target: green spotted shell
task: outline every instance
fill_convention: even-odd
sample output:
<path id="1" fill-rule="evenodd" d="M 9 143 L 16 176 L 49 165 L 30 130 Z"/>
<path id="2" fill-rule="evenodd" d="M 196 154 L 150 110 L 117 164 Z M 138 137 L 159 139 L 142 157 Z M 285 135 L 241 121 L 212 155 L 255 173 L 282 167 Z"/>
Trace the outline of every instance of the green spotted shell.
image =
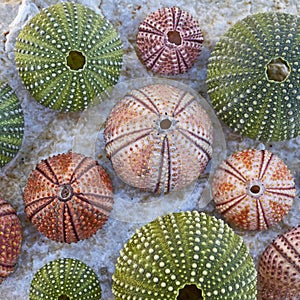
<path id="1" fill-rule="evenodd" d="M 219 117 L 230 127 L 245 136 L 262 141 L 278 141 L 290 139 L 300 135 L 300 70 L 299 66 L 300 44 L 300 18 L 293 14 L 269 12 L 251 15 L 238 22 L 228 30 L 216 45 L 209 60 L 207 75 L 208 92 L 212 103 Z"/>
<path id="2" fill-rule="evenodd" d="M 24 133 L 24 117 L 22 108 L 18 98 L 14 92 L 11 88 L 7 83 L 0 82 L 0 167 L 2 167 L 13 159 L 21 147 Z"/>
<path id="3" fill-rule="evenodd" d="M 15 51 L 15 59 L 21 79 L 34 98 L 43 105 L 53 109 L 67 111 L 79 111 L 84 109 L 91 103 L 95 102 L 97 97 L 101 97 L 106 90 L 114 85 L 118 80 L 122 65 L 123 53 L 121 41 L 116 31 L 108 21 L 90 9 L 80 4 L 67 2 L 57 4 L 43 10 L 29 21 L 20 32 L 16 42 Z"/>
<path id="4" fill-rule="evenodd" d="M 32 300 L 39 300 L 43 299 L 52 300 L 101 300 L 101 289 L 99 281 L 94 271 L 84 263 L 76 259 L 66 258 L 62 258 L 50 262 L 43 266 L 35 275 L 31 283 L 29 299 Z"/>
<path id="5" fill-rule="evenodd" d="M 256 270 L 247 248 L 242 239 L 224 222 L 206 214 L 194 211 L 170 214 L 160 217 L 144 226 L 134 234 L 121 251 L 116 266 L 116 270 L 113 276 L 113 292 L 115 299 L 138 300 L 164 300 L 168 299 L 177 300 L 189 299 L 193 300 L 252 299 L 256 299 Z"/>

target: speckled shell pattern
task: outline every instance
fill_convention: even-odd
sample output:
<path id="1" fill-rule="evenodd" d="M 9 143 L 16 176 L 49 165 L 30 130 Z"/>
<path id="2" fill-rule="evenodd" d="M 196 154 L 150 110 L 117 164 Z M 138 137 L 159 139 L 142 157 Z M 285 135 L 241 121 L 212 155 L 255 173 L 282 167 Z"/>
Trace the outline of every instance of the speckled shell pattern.
<path id="1" fill-rule="evenodd" d="M 267 247 L 260 258 L 258 272 L 258 279 L 259 295 L 258 299 L 263 300 L 300 300 L 300 225 L 279 236 Z"/>
<path id="2" fill-rule="evenodd" d="M 2 167 L 11 161 L 17 154 L 21 147 L 24 134 L 24 117 L 22 108 L 19 100 L 14 92 L 10 86 L 6 83 L 0 81 L 0 167 Z"/>
<path id="3" fill-rule="evenodd" d="M 98 101 L 108 89 L 117 83 L 122 65 L 123 55 L 122 43 L 117 33 L 110 23 L 104 18 L 85 6 L 69 2 L 65 2 L 51 6 L 43 10 L 29 21 L 21 31 L 16 42 L 15 59 L 22 82 L 36 100 L 43 105 L 53 109 L 67 111 L 79 111 L 84 109 L 91 103 Z"/>
<path id="4" fill-rule="evenodd" d="M 265 230 L 277 223 L 287 214 L 290 209 L 296 194 L 294 178 L 283 160 L 269 151 L 252 149 L 247 149 L 242 151 L 236 152 L 221 163 L 214 176 L 212 187 L 213 196 L 217 209 L 231 224 L 247 230 Z"/>
<path id="5" fill-rule="evenodd" d="M 153 84 L 129 92 L 113 109 L 108 118 L 104 134 L 106 143 L 106 150 L 115 171 L 120 178 L 129 185 L 158 194 L 179 190 L 196 180 L 205 169 L 212 156 L 212 139 L 213 131 L 211 122 L 206 112 L 195 97 L 188 92 L 167 84 Z"/>
<path id="6" fill-rule="evenodd" d="M 54 300 L 62 299 L 83 300 L 101 300 L 101 290 L 100 283 L 94 270 L 81 261 L 76 259 L 66 258 L 62 258 L 50 262 L 45 265 L 35 274 L 30 287 L 30 291 L 29 300 L 39 300 L 43 299 Z M 62 296 L 66 296 L 63 299 Z"/>
<path id="7" fill-rule="evenodd" d="M 7 201 L 0 197 L 0 283 L 14 271 L 17 261 L 19 255 L 21 250 L 22 238 L 22 230 L 21 223 L 17 215 L 15 210 Z"/>
<path id="8" fill-rule="evenodd" d="M 122 299 L 130 300 L 137 299 L 141 300 L 152 299 L 158 300 L 177 299 L 180 290 L 186 285 L 195 284 L 202 293 L 203 299 L 210 300 L 219 300 L 256 299 L 256 272 L 254 264 L 246 246 L 241 238 L 226 224 L 221 220 L 203 213 L 194 211 L 169 214 L 159 218 L 147 224 L 138 230 L 124 246 L 120 253 L 116 266 L 116 270 L 113 276 L 113 293 L 116 300 Z"/>
<path id="9" fill-rule="evenodd" d="M 104 225 L 107 220 L 113 205 L 113 192 L 111 182 L 105 170 L 94 160 L 81 154 L 69 152 L 70 153 L 56 155 L 41 161 L 31 173 L 24 191 L 24 195 L 25 211 L 28 218 L 38 230 L 44 234 L 49 238 L 58 242 L 63 242 L 70 243 L 89 238 L 91 236 Z"/>
<path id="10" fill-rule="evenodd" d="M 177 7 L 160 8 L 157 12 L 150 13 L 140 25 L 138 30 L 137 39 L 138 53 L 141 59 L 150 70 L 156 73 L 173 75 L 186 72 L 195 62 L 199 56 L 202 48 L 203 38 L 202 33 L 197 20 L 189 13 Z M 174 33 L 178 37 L 171 38 Z"/>
<path id="11" fill-rule="evenodd" d="M 248 16 L 231 27 L 217 43 L 209 59 L 207 74 L 208 93 L 218 116 L 231 128 L 244 136 L 263 141 L 278 141 L 292 139 L 300 134 L 300 108 L 299 104 L 300 94 L 300 84 L 299 61 L 300 49 L 299 45 L 300 37 L 300 20 L 299 16 L 282 13 L 270 12 L 266 13 L 260 13 Z M 269 75 L 269 70 L 275 73 L 274 77 Z"/>

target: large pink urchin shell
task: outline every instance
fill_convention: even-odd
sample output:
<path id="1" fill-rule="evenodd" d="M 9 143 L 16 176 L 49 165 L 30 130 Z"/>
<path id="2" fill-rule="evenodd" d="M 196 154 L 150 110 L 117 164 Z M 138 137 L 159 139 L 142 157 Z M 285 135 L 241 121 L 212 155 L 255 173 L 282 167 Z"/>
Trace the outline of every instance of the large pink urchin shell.
<path id="1" fill-rule="evenodd" d="M 300 300 L 300 226 L 298 226 L 279 236 L 269 245 L 263 253 L 260 259 L 258 271 L 258 281 L 259 299 L 264 300 Z"/>
<path id="2" fill-rule="evenodd" d="M 116 172 L 122 180 L 130 185 L 159 194 L 181 189 L 195 180 L 204 171 L 212 154 L 212 124 L 207 114 L 194 96 L 188 92 L 167 84 L 154 84 L 130 92 L 114 107 L 108 119 L 104 134 L 105 134 L 106 150 Z"/>
<path id="3" fill-rule="evenodd" d="M 248 149 L 243 151 L 234 153 L 221 163 L 215 175 L 212 187 L 213 195 L 217 210 L 231 223 L 244 229 L 253 230 L 265 230 L 281 220 L 291 207 L 295 194 L 295 185 L 294 180 L 289 170 L 282 160 L 270 152 L 263 150 Z"/>
<path id="4" fill-rule="evenodd" d="M 13 207 L 2 198 L 0 196 L 0 283 L 8 276 L 13 272 L 16 264 L 18 256 L 21 250 L 22 236 L 22 229 L 21 224 L 19 220 Z"/>
<path id="5" fill-rule="evenodd" d="M 148 15 L 144 21 L 140 25 L 138 30 L 137 39 L 138 53 L 148 68 L 155 72 L 162 74 L 173 74 L 184 73 L 191 67 L 198 57 L 202 49 L 203 37 L 198 23 L 188 12 L 184 11 L 177 7 L 172 7 L 170 8 L 163 8 Z"/>
<path id="6" fill-rule="evenodd" d="M 81 154 L 70 153 L 53 156 L 39 163 L 31 173 L 24 191 L 24 195 L 25 209 L 27 216 L 37 229 L 51 239 L 60 242 L 70 243 L 89 238 L 106 222 L 113 205 L 113 194 L 111 181 L 103 168 L 94 160 Z"/>

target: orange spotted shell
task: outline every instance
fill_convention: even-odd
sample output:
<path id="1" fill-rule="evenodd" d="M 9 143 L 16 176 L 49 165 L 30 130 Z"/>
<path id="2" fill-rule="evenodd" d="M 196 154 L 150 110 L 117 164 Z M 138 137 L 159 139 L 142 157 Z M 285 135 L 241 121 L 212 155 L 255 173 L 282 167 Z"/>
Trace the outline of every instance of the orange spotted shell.
<path id="1" fill-rule="evenodd" d="M 107 220 L 113 205 L 113 194 L 111 181 L 103 168 L 94 160 L 81 154 L 70 153 L 53 156 L 39 163 L 31 173 L 24 191 L 25 211 L 29 219 L 37 229 L 51 239 L 60 242 L 70 243 L 89 238 L 99 229 L 100 229 Z"/>
<path id="2" fill-rule="evenodd" d="M 217 209 L 230 223 L 247 230 L 265 230 L 281 220 L 291 207 L 296 192 L 294 180 L 289 170 L 282 160 L 272 153 L 265 150 L 248 149 L 243 151 L 234 153 L 221 163 L 215 174 L 212 186 L 213 196 Z"/>

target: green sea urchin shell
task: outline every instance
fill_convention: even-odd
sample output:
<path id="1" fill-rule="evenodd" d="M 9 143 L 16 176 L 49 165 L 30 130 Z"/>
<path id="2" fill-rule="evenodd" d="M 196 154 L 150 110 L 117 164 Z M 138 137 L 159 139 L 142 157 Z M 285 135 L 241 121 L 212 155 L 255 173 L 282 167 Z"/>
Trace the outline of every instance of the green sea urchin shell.
<path id="1" fill-rule="evenodd" d="M 212 299 L 216 300 L 227 299 L 233 300 L 238 299 L 256 299 L 256 270 L 247 248 L 243 242 L 242 238 L 235 234 L 231 228 L 222 221 L 202 213 L 194 211 L 169 214 L 159 218 L 144 226 L 134 234 L 121 251 L 116 266 L 116 270 L 113 276 L 113 292 L 116 300 L 123 299 L 147 299 L 164 300 L 169 299 L 176 300 L 185 298 L 181 295 L 185 292 L 197 294 L 187 299 Z"/>
<path id="2" fill-rule="evenodd" d="M 24 133 L 24 117 L 22 108 L 18 98 L 9 85 L 0 81 L 0 167 L 2 167 L 13 159 L 19 150 L 21 146 Z"/>
<path id="3" fill-rule="evenodd" d="M 20 76 L 25 86 L 36 100 L 45 106 L 58 110 L 69 111 L 79 111 L 84 109 L 99 96 L 116 83 L 119 77 L 122 64 L 122 43 L 117 33 L 108 21 L 85 6 L 78 4 L 66 2 L 57 4 L 45 9 L 33 18 L 29 22 L 21 31 L 17 39 L 16 45 L 15 58 Z"/>
<path id="4" fill-rule="evenodd" d="M 290 139 L 300 135 L 300 108 L 299 104 L 300 94 L 300 71 L 299 66 L 300 44 L 300 17 L 284 13 L 259 13 L 247 17 L 235 24 L 216 45 L 209 60 L 207 79 L 209 96 L 218 115 L 228 126 L 246 136 L 263 141 L 276 141 Z"/>
<path id="5" fill-rule="evenodd" d="M 101 300 L 101 289 L 99 281 L 94 271 L 88 266 L 82 262 L 76 259 L 66 258 L 62 259 L 58 259 L 44 265 L 35 275 L 31 283 L 29 299 L 32 300 L 39 300 L 43 299 L 54 300 Z"/>

